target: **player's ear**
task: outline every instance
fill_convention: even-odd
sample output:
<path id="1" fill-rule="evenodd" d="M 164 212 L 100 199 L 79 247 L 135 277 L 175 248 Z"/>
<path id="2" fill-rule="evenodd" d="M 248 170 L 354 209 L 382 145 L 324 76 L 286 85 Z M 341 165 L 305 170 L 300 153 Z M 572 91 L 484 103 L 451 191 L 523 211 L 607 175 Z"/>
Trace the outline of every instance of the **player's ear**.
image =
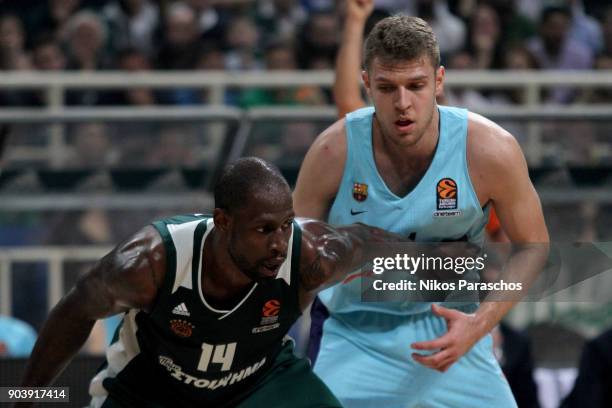
<path id="1" fill-rule="evenodd" d="M 435 95 L 438 96 L 443 95 L 444 91 L 444 86 L 445 70 L 444 66 L 440 66 L 436 71 L 435 80 Z"/>
<path id="2" fill-rule="evenodd" d="M 364 69 L 361 74 L 364 85 L 369 96 L 370 92 L 370 82 L 369 75 L 367 69 Z"/>
<path id="3" fill-rule="evenodd" d="M 231 217 L 227 211 L 227 210 L 220 208 L 215 208 L 213 212 L 213 218 L 215 227 L 222 231 L 226 232 L 229 230 L 231 222 Z"/>

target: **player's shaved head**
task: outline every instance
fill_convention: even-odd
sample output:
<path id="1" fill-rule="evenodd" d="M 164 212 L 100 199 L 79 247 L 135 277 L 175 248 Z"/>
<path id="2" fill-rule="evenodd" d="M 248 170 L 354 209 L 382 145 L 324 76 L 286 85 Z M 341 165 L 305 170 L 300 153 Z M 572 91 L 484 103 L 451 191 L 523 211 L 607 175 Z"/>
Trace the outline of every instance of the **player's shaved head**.
<path id="1" fill-rule="evenodd" d="M 287 194 L 290 198 L 291 192 L 289 185 L 276 166 L 261 159 L 254 157 L 245 157 L 237 160 L 231 163 L 224 168 L 214 188 L 214 193 L 215 207 L 231 212 L 248 205 L 251 200 L 258 196 L 264 196 L 269 200 L 287 200 Z"/>

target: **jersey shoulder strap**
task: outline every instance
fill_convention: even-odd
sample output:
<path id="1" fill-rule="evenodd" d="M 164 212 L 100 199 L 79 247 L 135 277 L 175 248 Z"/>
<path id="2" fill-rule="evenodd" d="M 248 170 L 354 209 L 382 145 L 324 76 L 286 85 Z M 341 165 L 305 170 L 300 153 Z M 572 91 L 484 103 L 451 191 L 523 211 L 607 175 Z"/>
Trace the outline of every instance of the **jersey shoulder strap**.
<path id="1" fill-rule="evenodd" d="M 159 233 L 163 242 L 166 254 L 166 264 L 164 281 L 160 290 L 156 304 L 162 303 L 163 299 L 171 294 L 176 290 L 178 286 L 187 282 L 191 282 L 192 271 L 195 263 L 199 261 L 200 250 L 199 245 L 207 229 L 212 216 L 201 214 L 175 216 L 155 221 L 152 224 Z"/>

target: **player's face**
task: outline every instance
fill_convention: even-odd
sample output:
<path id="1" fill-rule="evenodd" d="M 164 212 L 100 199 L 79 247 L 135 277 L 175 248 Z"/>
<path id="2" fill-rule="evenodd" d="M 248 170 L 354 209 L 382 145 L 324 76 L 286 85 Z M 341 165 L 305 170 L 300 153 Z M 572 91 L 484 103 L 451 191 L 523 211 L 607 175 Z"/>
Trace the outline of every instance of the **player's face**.
<path id="1" fill-rule="evenodd" d="M 230 233 L 229 252 L 234 262 L 243 273 L 253 280 L 258 281 L 275 278 L 281 266 L 287 256 L 289 238 L 291 234 L 294 215 L 291 196 L 289 191 L 280 197 L 269 197 L 262 194 L 252 198 L 248 205 L 232 214 L 232 224 Z"/>
<path id="2" fill-rule="evenodd" d="M 433 123 L 434 112 L 436 108 L 436 95 L 441 93 L 443 88 L 444 68 L 434 69 L 430 59 L 426 56 L 417 59 L 401 62 L 385 63 L 375 57 L 368 71 L 363 71 L 363 79 L 367 90 L 374 104 L 376 112 L 375 117 L 383 137 L 388 141 L 399 146 L 415 146 L 431 127 Z"/>

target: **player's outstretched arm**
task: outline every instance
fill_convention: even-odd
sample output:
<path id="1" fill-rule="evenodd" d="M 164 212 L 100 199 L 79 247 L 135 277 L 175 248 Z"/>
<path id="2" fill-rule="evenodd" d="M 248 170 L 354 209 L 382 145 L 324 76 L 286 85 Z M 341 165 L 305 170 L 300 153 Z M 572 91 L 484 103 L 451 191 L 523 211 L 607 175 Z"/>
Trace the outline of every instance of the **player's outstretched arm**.
<path id="1" fill-rule="evenodd" d="M 368 18 L 374 9 L 374 0 L 345 0 L 346 16 L 343 29 L 341 45 L 336 58 L 335 75 L 333 90 L 334 101 L 338 111 L 338 117 L 341 118 L 348 113 L 365 106 L 366 104 L 362 97 L 360 89 L 361 65 L 364 29 Z"/>
<path id="2" fill-rule="evenodd" d="M 407 238 L 386 231 L 378 228 L 359 223 L 342 226 L 332 226 L 323 222 L 310 219 L 298 219 L 302 229 L 302 243 L 300 261 L 301 291 L 301 304 L 304 309 L 314 298 L 318 292 L 343 280 L 350 272 L 354 271 L 377 255 L 368 244 L 377 243 L 388 243 L 407 242 Z"/>
<path id="3" fill-rule="evenodd" d="M 161 238 L 153 227 L 149 225 L 118 246 L 99 261 L 87 274 L 80 278 L 76 285 L 60 301 L 53 309 L 43 327 L 27 364 L 21 386 L 48 386 L 61 372 L 86 341 L 96 320 L 126 311 L 131 308 L 147 310 L 152 304 L 163 279 L 165 263 L 165 252 Z"/>

